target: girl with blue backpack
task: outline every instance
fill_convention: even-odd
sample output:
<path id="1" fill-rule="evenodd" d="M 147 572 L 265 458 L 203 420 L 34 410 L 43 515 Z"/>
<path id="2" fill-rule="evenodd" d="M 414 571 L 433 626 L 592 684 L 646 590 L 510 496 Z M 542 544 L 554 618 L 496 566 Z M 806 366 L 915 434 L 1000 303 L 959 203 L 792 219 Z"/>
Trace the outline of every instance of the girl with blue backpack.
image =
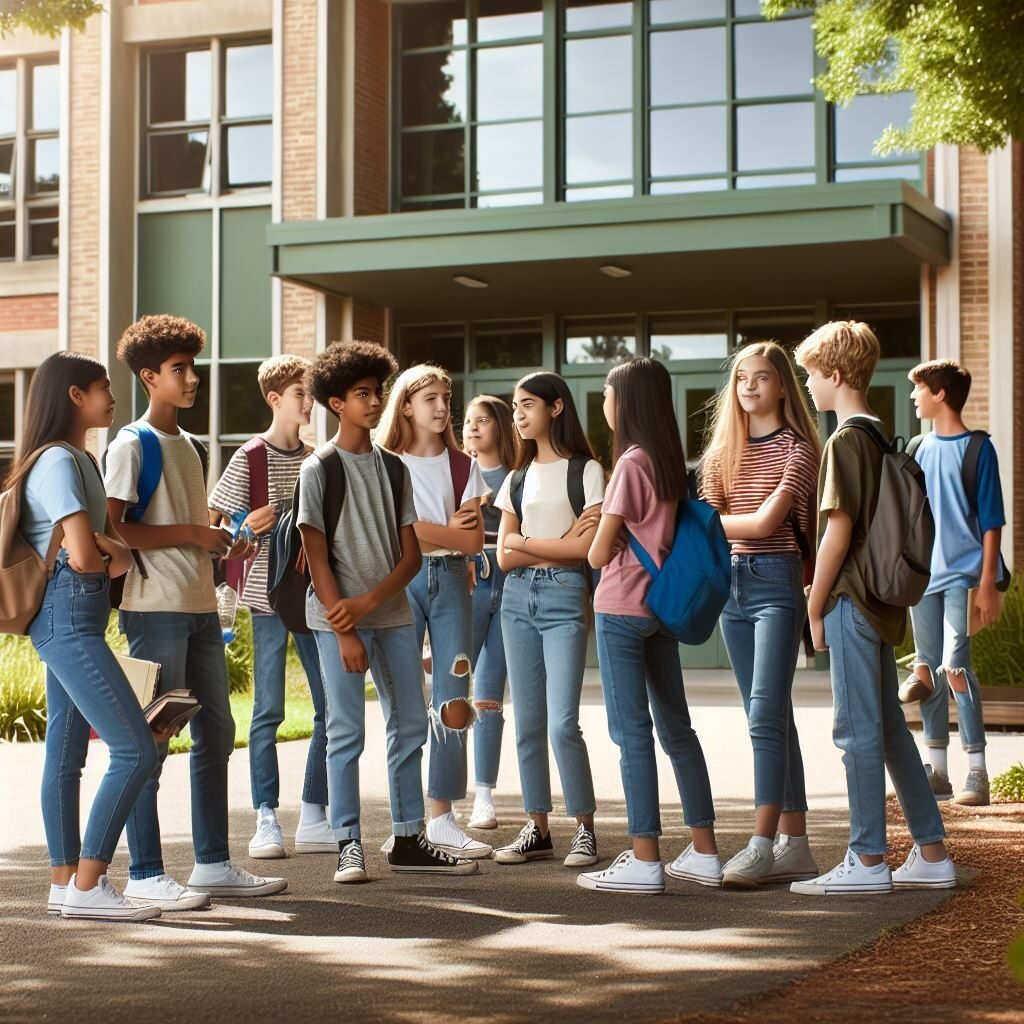
<path id="1" fill-rule="evenodd" d="M 728 382 L 715 399 L 708 446 L 701 460 L 701 496 L 721 513 L 726 535 L 732 543 L 732 579 L 729 599 L 721 616 L 721 630 L 746 711 L 754 755 L 755 829 L 749 843 L 724 866 L 723 885 L 750 890 L 762 883 L 790 882 L 813 878 L 820 874 L 806 840 L 806 799 L 803 766 L 790 694 L 806 616 L 802 562 L 814 550 L 817 482 L 821 446 L 787 351 L 774 341 L 749 344 L 733 356 Z"/>
<path id="2" fill-rule="evenodd" d="M 686 462 L 673 408 L 671 376 L 662 364 L 644 357 L 613 368 L 605 382 L 604 416 L 614 435 L 614 468 L 602 508 L 601 520 L 589 552 L 589 564 L 602 570 L 594 602 L 599 663 L 611 738 L 618 747 L 632 848 L 620 854 L 606 870 L 578 875 L 578 885 L 589 890 L 654 894 L 664 892 L 664 872 L 658 843 L 662 832 L 652 721 L 675 772 L 686 824 L 690 827 L 693 841 L 667 869 L 670 875 L 709 886 L 719 886 L 721 873 L 714 828 L 715 813 L 706 762 L 688 713 L 677 640 L 647 606 L 652 577 L 628 542 L 631 536 L 658 567 L 664 565 L 673 546 L 681 503 L 687 498 Z"/>

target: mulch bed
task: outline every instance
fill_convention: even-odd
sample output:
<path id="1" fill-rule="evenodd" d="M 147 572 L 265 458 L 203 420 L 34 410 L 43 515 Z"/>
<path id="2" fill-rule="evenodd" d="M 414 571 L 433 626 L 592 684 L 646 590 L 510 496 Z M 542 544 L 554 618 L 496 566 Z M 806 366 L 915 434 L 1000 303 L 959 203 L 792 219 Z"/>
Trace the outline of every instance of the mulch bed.
<path id="1" fill-rule="evenodd" d="M 728 1022 L 846 1022 L 890 1019 L 905 1024 L 920 1022 L 1024 1022 L 1024 983 L 1014 978 L 1007 961 L 1007 950 L 1013 938 L 1024 933 L 1024 803 L 1001 803 L 978 809 L 945 804 L 943 811 L 952 855 L 959 866 L 973 872 L 949 900 L 931 912 L 879 937 L 876 941 L 777 990 L 736 1006 L 728 1013 L 685 1015 L 676 1019 L 687 1024 L 724 1024 Z M 895 798 L 890 797 L 888 811 L 891 864 L 899 864 L 912 846 Z"/>

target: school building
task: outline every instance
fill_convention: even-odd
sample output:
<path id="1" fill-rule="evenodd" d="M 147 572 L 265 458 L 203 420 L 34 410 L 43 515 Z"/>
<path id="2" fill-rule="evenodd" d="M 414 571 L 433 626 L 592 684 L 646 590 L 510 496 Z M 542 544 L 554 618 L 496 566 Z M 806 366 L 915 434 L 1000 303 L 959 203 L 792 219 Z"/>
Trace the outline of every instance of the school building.
<path id="1" fill-rule="evenodd" d="M 237 445 L 269 422 L 256 387 L 256 366 L 271 352 L 314 354 L 334 339 L 363 338 L 388 343 L 404 364 L 429 358 L 446 365 L 456 382 L 456 416 L 475 392 L 509 395 L 517 378 L 536 368 L 556 369 L 568 379 L 597 450 L 609 451 L 600 405 L 603 376 L 618 359 L 645 353 L 665 361 L 676 381 L 677 414 L 690 460 L 700 453 L 704 403 L 720 383 L 723 358 L 748 340 L 770 338 L 793 344 L 830 317 L 858 317 L 876 326 L 884 351 L 870 398 L 892 430 L 916 431 L 906 371 L 924 356 L 958 357 L 975 377 L 966 418 L 994 434 L 1010 520 L 1007 555 L 1024 556 L 1024 423 L 1023 275 L 1024 153 L 1017 143 L 991 155 L 946 145 L 922 157 L 877 158 L 871 144 L 887 124 L 907 118 L 910 97 L 867 97 L 835 109 L 810 85 L 817 65 L 807 16 L 763 22 L 757 0 L 646 0 L 632 3 L 567 0 L 471 0 L 389 3 L 371 0 L 109 0 L 84 31 L 52 39 L 21 34 L 0 42 L 0 458 L 10 458 L 33 366 L 61 347 L 88 352 L 111 366 L 122 422 L 138 410 L 139 395 L 113 353 L 122 328 L 140 314 L 166 311 L 191 318 L 207 330 L 200 399 L 182 424 L 209 442 L 214 474 Z M 697 659 L 715 665 L 723 652 L 710 648 Z"/>

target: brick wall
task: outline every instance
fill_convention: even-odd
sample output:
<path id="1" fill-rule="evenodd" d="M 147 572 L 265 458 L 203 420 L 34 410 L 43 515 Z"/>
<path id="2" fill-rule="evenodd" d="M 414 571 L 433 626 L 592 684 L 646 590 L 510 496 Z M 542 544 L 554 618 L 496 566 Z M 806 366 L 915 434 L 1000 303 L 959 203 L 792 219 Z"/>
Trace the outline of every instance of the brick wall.
<path id="1" fill-rule="evenodd" d="M 390 38 L 390 22 L 388 6 L 378 0 L 357 0 L 355 14 L 356 21 L 355 136 L 354 211 L 356 215 L 382 214 L 389 212 L 389 140 Z"/>
<path id="2" fill-rule="evenodd" d="M 57 329 L 58 325 L 58 298 L 56 294 L 35 294 L 31 295 L 4 297 L 0 298 L 0 330 L 7 332 L 30 330 Z"/>
<path id="3" fill-rule="evenodd" d="M 965 418 L 973 428 L 986 429 L 989 423 L 989 350 L 988 227 L 988 161 L 986 156 L 973 147 L 960 147 L 960 220 L 959 224 L 961 361 L 971 373 L 973 379 L 971 393 L 965 411 Z"/>
<path id="4" fill-rule="evenodd" d="M 354 301 L 353 306 L 353 339 L 370 341 L 385 345 L 388 344 L 385 313 L 384 308 L 366 302 Z"/>

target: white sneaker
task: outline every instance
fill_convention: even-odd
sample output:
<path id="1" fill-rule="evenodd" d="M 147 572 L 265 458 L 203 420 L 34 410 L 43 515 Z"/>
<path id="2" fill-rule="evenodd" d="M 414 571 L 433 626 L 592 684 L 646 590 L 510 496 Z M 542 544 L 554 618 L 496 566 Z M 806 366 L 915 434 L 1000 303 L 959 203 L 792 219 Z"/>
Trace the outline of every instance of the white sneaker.
<path id="1" fill-rule="evenodd" d="M 110 882 L 106 875 L 100 876 L 98 883 L 93 889 L 83 892 L 76 888 L 76 875 L 73 875 L 67 887 L 67 891 L 60 912 L 63 918 L 67 918 L 140 922 L 160 917 L 161 911 L 157 906 L 138 906 L 119 892 Z"/>
<path id="2" fill-rule="evenodd" d="M 63 905 L 67 890 L 67 886 L 50 883 L 47 905 L 47 912 L 50 914 L 59 914 Z"/>
<path id="3" fill-rule="evenodd" d="M 893 883 L 890 869 L 884 862 L 872 867 L 866 866 L 854 852 L 848 849 L 843 861 L 830 871 L 812 880 L 794 882 L 789 890 L 795 894 L 812 895 L 848 895 L 882 893 L 892 893 Z"/>
<path id="4" fill-rule="evenodd" d="M 281 859 L 287 856 L 284 845 L 283 835 L 273 809 L 265 808 L 257 812 L 257 831 L 249 843 L 248 851 L 251 859 Z"/>
<path id="5" fill-rule="evenodd" d="M 672 877 L 693 882 L 710 887 L 720 887 L 722 883 L 722 870 L 720 858 L 717 854 L 709 855 L 696 852 L 692 843 L 664 870 Z"/>
<path id="6" fill-rule="evenodd" d="M 427 824 L 426 837 L 430 845 L 454 857 L 473 860 L 489 858 L 493 851 L 491 846 L 470 838 L 457 825 L 453 812 L 450 811 L 442 815 L 431 819 Z"/>
<path id="7" fill-rule="evenodd" d="M 193 889 L 215 896 L 224 897 L 245 898 L 269 895 L 282 892 L 287 888 L 288 882 L 285 878 L 259 877 L 235 866 L 229 861 L 221 864 L 195 865 L 188 884 Z"/>
<path id="8" fill-rule="evenodd" d="M 348 842 L 339 856 L 337 868 L 334 874 L 334 882 L 345 884 L 366 882 L 368 878 L 365 868 L 365 862 L 361 842 L 357 839 Z"/>
<path id="9" fill-rule="evenodd" d="M 472 829 L 489 830 L 496 829 L 498 825 L 495 808 L 489 790 L 485 793 L 480 792 L 476 795 L 471 818 L 467 826 Z"/>
<path id="10" fill-rule="evenodd" d="M 807 836 L 790 836 L 782 834 L 773 848 L 774 864 L 765 881 L 767 883 L 777 883 L 810 880 L 820 875 L 820 871 L 811 853 Z"/>
<path id="11" fill-rule="evenodd" d="M 911 889 L 954 888 L 957 884 L 955 867 L 950 857 L 937 862 L 928 862 L 922 857 L 919 845 L 915 844 L 904 863 L 892 875 L 892 884 L 897 889 Z"/>
<path id="12" fill-rule="evenodd" d="M 295 854 L 337 853 L 338 843 L 326 818 L 312 824 L 300 825 L 295 834 Z"/>
<path id="13" fill-rule="evenodd" d="M 590 890 L 644 894 L 661 894 L 665 890 L 663 865 L 660 861 L 652 862 L 638 860 L 630 849 L 619 855 L 608 868 L 600 871 L 583 873 L 577 876 L 577 886 Z"/>
<path id="14" fill-rule="evenodd" d="M 137 880 L 129 880 L 124 891 L 126 896 L 139 906 L 159 907 L 161 910 L 174 912 L 199 909 L 207 906 L 210 902 L 210 896 L 204 892 L 199 892 L 181 885 L 169 875 L 164 874 L 156 877 Z"/>
<path id="15" fill-rule="evenodd" d="M 752 842 L 730 859 L 723 868 L 722 885 L 727 888 L 752 889 L 767 879 L 774 864 L 774 855 L 770 844 L 766 840 L 767 850 Z"/>

